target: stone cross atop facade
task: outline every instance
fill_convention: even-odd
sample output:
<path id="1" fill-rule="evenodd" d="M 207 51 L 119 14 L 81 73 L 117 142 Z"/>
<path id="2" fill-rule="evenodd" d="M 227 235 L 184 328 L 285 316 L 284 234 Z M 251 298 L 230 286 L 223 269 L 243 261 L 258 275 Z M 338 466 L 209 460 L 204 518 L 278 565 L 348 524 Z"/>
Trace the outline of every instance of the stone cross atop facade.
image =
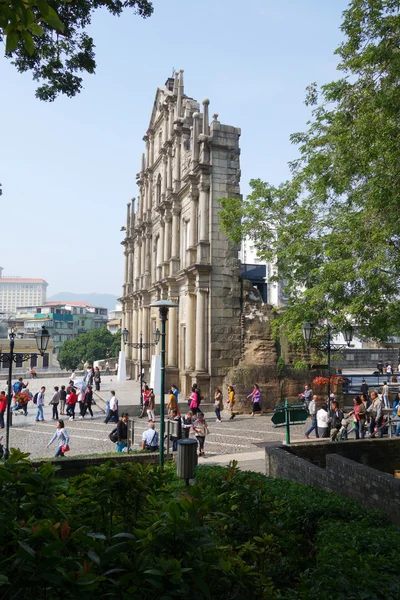
<path id="1" fill-rule="evenodd" d="M 144 137 L 145 149 L 137 176 L 138 200 L 128 205 L 126 237 L 122 243 L 125 250 L 125 272 L 122 301 L 123 311 L 123 326 L 129 330 L 131 342 L 138 342 L 141 331 L 145 342 L 152 341 L 152 333 L 159 325 L 157 312 L 148 306 L 158 299 L 171 299 L 179 304 L 179 308 L 170 310 L 167 335 L 167 382 L 177 384 L 187 394 L 195 380 L 207 396 L 215 385 L 220 385 L 224 374 L 240 359 L 240 297 L 238 248 L 229 243 L 219 226 L 219 198 L 240 196 L 239 128 L 221 124 L 217 115 L 209 122 L 209 99 L 203 100 L 202 105 L 185 94 L 182 69 L 166 80 L 165 86 L 157 89 L 148 129 Z M 138 350 L 127 348 L 127 372 L 136 378 L 138 371 Z M 145 369 L 150 366 L 150 350 L 144 350 Z"/>

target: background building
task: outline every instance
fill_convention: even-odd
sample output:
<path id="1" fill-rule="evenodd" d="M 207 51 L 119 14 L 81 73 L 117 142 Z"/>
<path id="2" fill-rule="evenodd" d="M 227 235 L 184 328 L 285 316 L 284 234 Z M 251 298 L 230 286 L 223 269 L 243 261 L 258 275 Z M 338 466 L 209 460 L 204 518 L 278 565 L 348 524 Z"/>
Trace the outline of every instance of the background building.
<path id="1" fill-rule="evenodd" d="M 107 309 L 100 307 L 94 307 L 82 302 L 73 302 L 69 303 L 61 302 L 49 302 L 39 306 L 32 306 L 18 307 L 15 319 L 8 320 L 8 327 L 13 326 L 16 332 L 19 337 L 32 337 L 43 324 L 48 330 L 53 343 L 53 353 L 58 354 L 64 342 L 73 339 L 78 335 L 106 326 L 108 319 Z"/>
<path id="2" fill-rule="evenodd" d="M 116 334 L 117 332 L 121 330 L 122 318 L 122 306 L 118 303 L 113 311 L 109 311 L 109 319 L 107 323 L 107 328 L 112 334 Z"/>
<path id="3" fill-rule="evenodd" d="M 276 264 L 267 262 L 259 259 L 253 240 L 245 239 L 242 244 L 239 255 L 242 263 L 242 276 L 247 279 L 250 279 L 259 290 L 264 301 L 276 307 L 285 306 L 287 298 L 284 292 L 284 281 L 274 279 L 278 274 L 278 270 Z M 264 290 L 261 291 L 262 286 L 261 282 L 262 278 L 265 284 Z"/>
<path id="4" fill-rule="evenodd" d="M 220 385 L 227 370 L 240 358 L 240 294 L 238 248 L 230 243 L 220 229 L 218 198 L 239 196 L 240 167 L 239 128 L 221 124 L 216 113 L 209 122 L 209 100 L 203 100 L 201 114 L 199 103 L 184 94 L 183 70 L 157 91 L 149 126 L 145 138 L 146 150 L 138 176 L 139 196 L 137 203 L 128 204 L 125 246 L 125 275 L 122 301 L 123 313 L 122 326 L 130 330 L 131 340 L 136 343 L 142 330 L 144 342 L 152 341 L 154 330 L 160 326 L 157 310 L 149 307 L 152 302 L 167 298 L 179 303 L 179 308 L 170 310 L 167 337 L 167 383 L 176 382 L 184 393 L 188 393 L 193 382 L 197 381 L 207 396 L 214 385 Z M 127 369 L 134 377 L 137 373 L 138 351 L 127 347 Z M 150 365 L 151 352 L 144 350 L 145 367 Z"/>
<path id="5" fill-rule="evenodd" d="M 15 314 L 18 306 L 34 305 L 40 305 L 46 301 L 46 291 L 48 284 L 42 279 L 36 279 L 17 277 L 1 277 L 2 269 L 0 267 L 0 311 L 9 314 Z"/>

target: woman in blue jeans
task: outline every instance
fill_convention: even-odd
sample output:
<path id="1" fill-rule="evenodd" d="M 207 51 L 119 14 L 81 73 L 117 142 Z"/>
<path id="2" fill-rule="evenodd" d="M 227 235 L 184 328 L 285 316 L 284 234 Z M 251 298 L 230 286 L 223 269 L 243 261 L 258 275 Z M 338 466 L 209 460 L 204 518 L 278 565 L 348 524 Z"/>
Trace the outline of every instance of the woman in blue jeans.
<path id="1" fill-rule="evenodd" d="M 63 457 L 64 455 L 65 447 L 69 445 L 69 437 L 67 432 L 64 426 L 64 420 L 58 420 L 56 426 L 56 431 L 50 441 L 46 447 L 48 448 L 56 439 L 58 443 L 58 447 L 54 457 Z"/>

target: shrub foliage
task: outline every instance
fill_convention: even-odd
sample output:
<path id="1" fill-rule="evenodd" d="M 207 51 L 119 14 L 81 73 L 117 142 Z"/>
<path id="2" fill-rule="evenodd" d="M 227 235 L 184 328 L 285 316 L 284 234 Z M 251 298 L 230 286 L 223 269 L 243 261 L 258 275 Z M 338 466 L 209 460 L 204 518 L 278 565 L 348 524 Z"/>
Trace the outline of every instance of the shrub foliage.
<path id="1" fill-rule="evenodd" d="M 25 454 L 14 450 L 9 460 L 0 467 L 1 504 L 0 515 L 0 599 L 29 598 L 52 600 L 110 598 L 115 599 L 168 600 L 177 598 L 212 599 L 340 599 L 396 599 L 400 588 L 397 552 L 400 541 L 400 530 L 387 522 L 383 515 L 362 509 L 354 501 L 284 480 L 271 480 L 260 474 L 239 471 L 234 467 L 198 467 L 195 483 L 187 488 L 175 477 L 173 465 L 164 470 L 125 463 L 117 466 L 106 463 L 68 481 L 55 477 L 56 468 L 50 462 L 34 469 Z"/>

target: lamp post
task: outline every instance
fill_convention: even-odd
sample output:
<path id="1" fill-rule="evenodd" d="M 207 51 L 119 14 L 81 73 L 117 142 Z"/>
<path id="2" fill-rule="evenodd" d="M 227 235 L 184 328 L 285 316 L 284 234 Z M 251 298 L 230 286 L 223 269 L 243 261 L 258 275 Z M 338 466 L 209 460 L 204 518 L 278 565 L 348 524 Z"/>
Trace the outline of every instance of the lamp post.
<path id="1" fill-rule="evenodd" d="M 166 323 L 168 316 L 169 309 L 180 307 L 177 303 L 165 300 L 160 300 L 148 305 L 151 307 L 159 308 L 159 312 L 161 324 L 161 362 L 160 385 L 160 446 L 159 463 L 162 468 L 164 464 L 164 437 L 165 425 L 164 421 L 165 385 L 165 365 L 166 343 Z"/>
<path id="2" fill-rule="evenodd" d="M 328 412 L 330 409 L 330 388 L 331 355 L 332 351 L 338 351 L 350 346 L 353 336 L 353 328 L 349 323 L 343 328 L 342 333 L 347 344 L 332 344 L 331 339 L 332 335 L 331 324 L 327 321 L 326 330 L 326 341 L 321 343 L 319 347 L 327 352 L 328 382 Z M 305 322 L 302 327 L 303 337 L 307 345 L 310 343 L 313 337 L 315 328 L 310 322 Z"/>
<path id="3" fill-rule="evenodd" d="M 16 335 L 13 328 L 9 334 L 10 348 L 9 353 L 0 353 L 0 362 L 4 364 L 8 364 L 8 388 L 7 409 L 6 416 L 7 420 L 6 427 L 6 444 L 4 452 L 4 460 L 7 460 L 9 455 L 9 431 L 11 423 L 11 411 L 12 389 L 12 378 L 13 362 L 23 362 L 34 356 L 38 355 L 35 353 L 14 353 L 14 343 Z M 36 332 L 36 343 L 40 355 L 43 356 L 47 348 L 50 336 L 48 331 L 44 325 Z"/>
<path id="4" fill-rule="evenodd" d="M 139 343 L 135 343 L 129 342 L 129 332 L 125 327 L 122 332 L 122 336 L 124 344 L 128 346 L 139 350 L 139 358 L 140 380 L 140 406 L 141 414 L 143 411 L 143 372 L 142 361 L 143 363 L 142 353 L 143 349 L 148 349 L 155 346 L 159 343 L 160 337 L 160 332 L 158 328 L 153 332 L 154 338 L 154 342 L 143 342 L 143 335 L 140 331 Z"/>

